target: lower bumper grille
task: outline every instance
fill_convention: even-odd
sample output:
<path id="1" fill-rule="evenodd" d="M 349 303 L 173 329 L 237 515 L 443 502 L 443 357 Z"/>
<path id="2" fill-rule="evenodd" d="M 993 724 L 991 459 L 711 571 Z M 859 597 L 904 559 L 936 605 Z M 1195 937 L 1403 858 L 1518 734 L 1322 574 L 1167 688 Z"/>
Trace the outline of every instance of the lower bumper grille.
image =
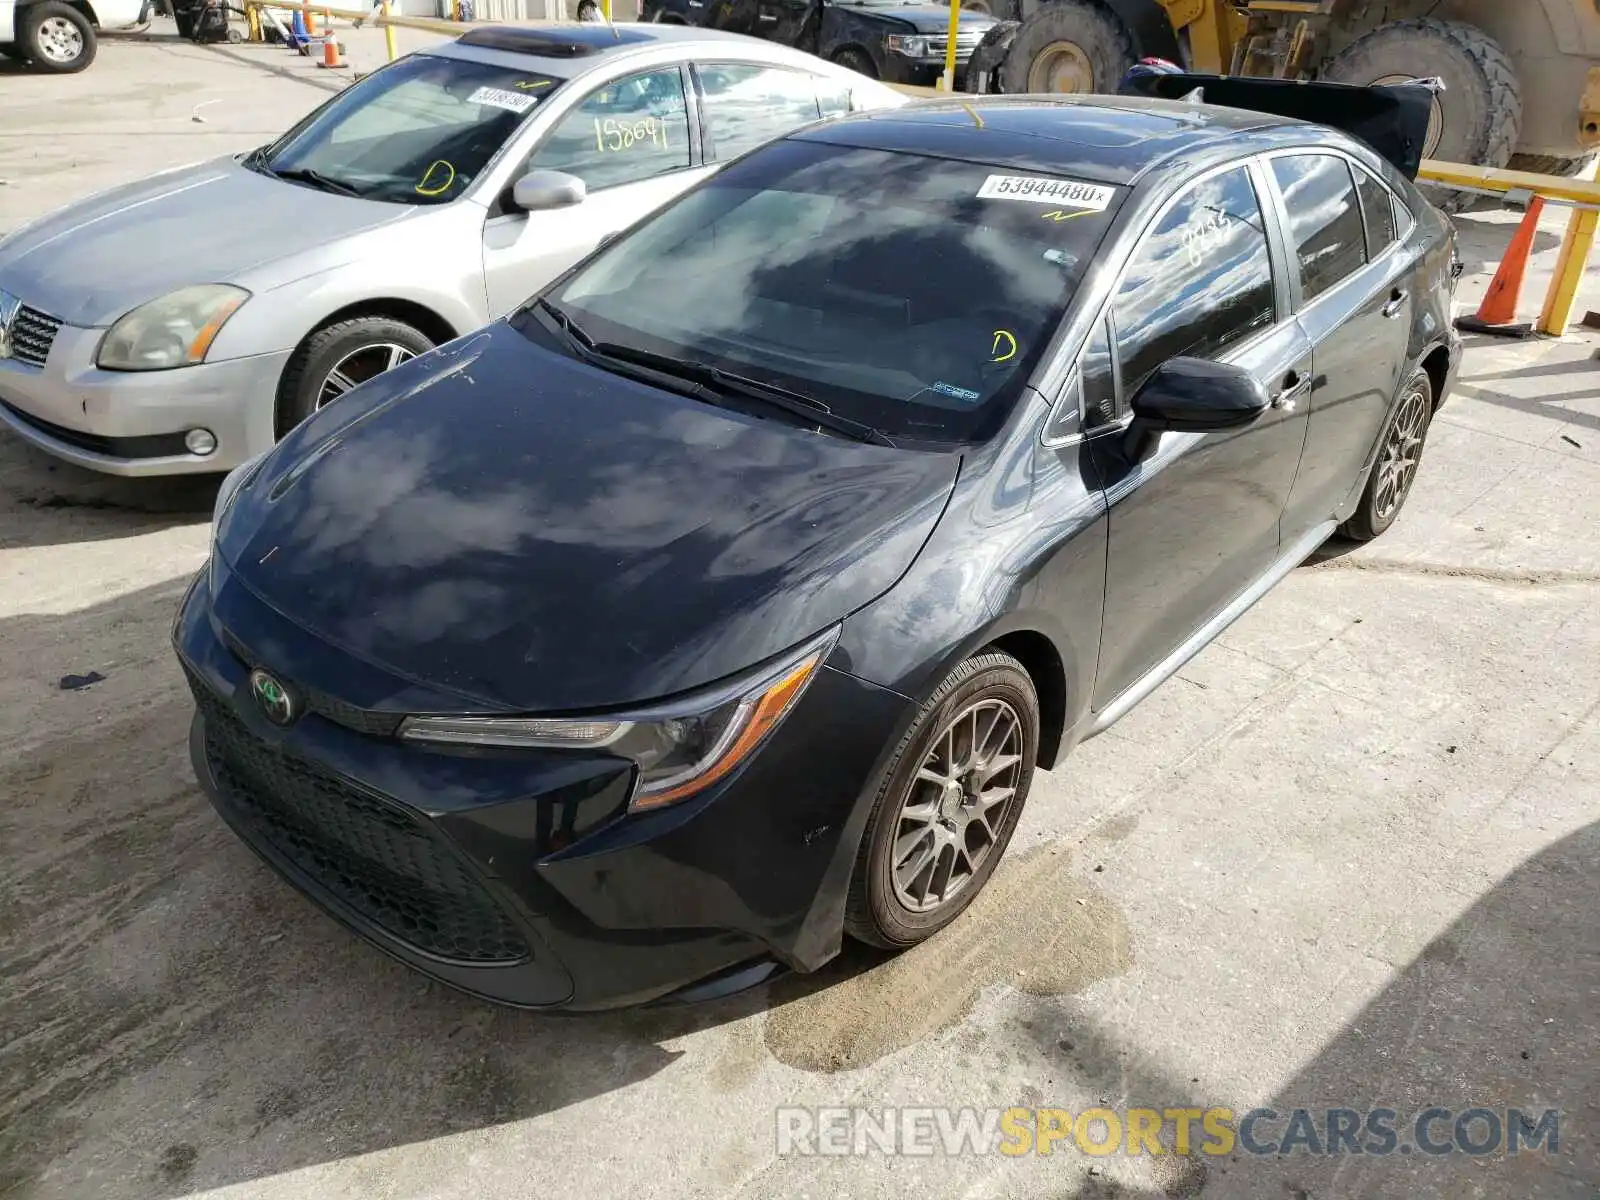
<path id="1" fill-rule="evenodd" d="M 52 439 L 80 449 L 109 457 L 129 460 L 168 457 L 188 454 L 183 433 L 121 437 L 108 437 L 72 429 L 43 420 L 1 401 L 0 406 L 18 420 Z"/>
<path id="2" fill-rule="evenodd" d="M 41 367 L 45 364 L 49 351 L 62 324 L 61 320 L 23 305 L 16 314 L 11 330 L 12 356 L 22 362 Z"/>
<path id="3" fill-rule="evenodd" d="M 516 928 L 437 832 L 405 808 L 354 787 L 332 773 L 265 744 L 198 681 L 190 679 L 204 722 L 207 760 L 226 806 L 249 830 L 349 908 L 403 942 L 435 957 L 476 964 L 507 963 L 528 958 L 528 946 Z"/>

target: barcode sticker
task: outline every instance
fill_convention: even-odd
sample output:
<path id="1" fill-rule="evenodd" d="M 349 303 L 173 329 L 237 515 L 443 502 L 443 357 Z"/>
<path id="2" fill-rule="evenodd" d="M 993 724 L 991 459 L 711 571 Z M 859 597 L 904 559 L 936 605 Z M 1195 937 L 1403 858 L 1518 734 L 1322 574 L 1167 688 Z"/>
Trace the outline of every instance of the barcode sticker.
<path id="1" fill-rule="evenodd" d="M 537 101 L 537 97 L 491 87 L 483 86 L 475 90 L 468 98 L 468 103 L 489 105 L 519 114 L 526 113 Z"/>
<path id="2" fill-rule="evenodd" d="M 1113 186 L 1046 177 L 989 175 L 977 193 L 978 198 L 1016 200 L 1101 212 L 1107 208 L 1115 194 Z"/>

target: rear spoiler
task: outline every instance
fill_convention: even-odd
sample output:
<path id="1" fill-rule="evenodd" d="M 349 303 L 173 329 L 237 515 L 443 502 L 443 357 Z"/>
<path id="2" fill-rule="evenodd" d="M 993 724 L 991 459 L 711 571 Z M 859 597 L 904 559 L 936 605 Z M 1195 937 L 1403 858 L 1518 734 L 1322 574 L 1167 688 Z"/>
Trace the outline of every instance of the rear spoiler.
<path id="1" fill-rule="evenodd" d="M 1124 90 L 1147 97 L 1177 100 L 1192 98 L 1198 102 L 1272 114 L 1334 127 L 1361 140 L 1411 180 L 1417 178 L 1435 97 L 1443 85 L 1437 80 L 1419 80 L 1393 85 L 1362 86 L 1338 83 L 1187 73 L 1151 74 L 1125 78 Z"/>

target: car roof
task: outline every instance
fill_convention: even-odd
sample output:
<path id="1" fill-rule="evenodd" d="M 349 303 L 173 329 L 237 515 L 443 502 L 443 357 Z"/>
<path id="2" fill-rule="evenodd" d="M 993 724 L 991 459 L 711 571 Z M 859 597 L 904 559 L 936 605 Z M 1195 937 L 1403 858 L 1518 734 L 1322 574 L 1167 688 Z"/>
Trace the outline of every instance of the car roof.
<path id="1" fill-rule="evenodd" d="M 1256 130 L 1292 129 L 1308 141 L 1322 141 L 1320 126 L 1259 112 L 1174 101 L 1103 95 L 987 96 L 921 101 L 899 108 L 854 113 L 791 134 L 793 138 L 870 149 L 896 150 L 1050 173 L 1064 173 L 1095 182 L 1130 185 L 1153 166 L 1177 155 L 1224 143 Z"/>
<path id="2" fill-rule="evenodd" d="M 831 70 L 823 61 L 761 38 L 685 25 L 623 22 L 615 24 L 570 22 L 535 26 L 489 25 L 475 28 L 455 40 L 428 48 L 421 53 L 537 71 L 559 78 L 573 78 L 605 62 L 670 46 L 685 56 L 731 51 L 777 63 L 803 64 L 822 73 Z"/>

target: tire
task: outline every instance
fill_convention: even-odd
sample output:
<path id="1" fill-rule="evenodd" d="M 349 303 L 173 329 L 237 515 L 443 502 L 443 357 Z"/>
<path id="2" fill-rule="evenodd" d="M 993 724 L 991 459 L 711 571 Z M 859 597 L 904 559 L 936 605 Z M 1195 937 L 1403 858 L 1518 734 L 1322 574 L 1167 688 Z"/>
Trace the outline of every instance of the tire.
<path id="1" fill-rule="evenodd" d="M 1353 42 L 1330 61 L 1320 74 L 1326 80 L 1365 85 L 1384 79 L 1441 77 L 1446 89 L 1437 101 L 1437 129 L 1431 122 L 1426 157 L 1496 168 L 1507 166 L 1519 138 L 1522 108 L 1520 86 L 1511 60 L 1499 44 L 1479 28 L 1464 22 L 1422 18 L 1384 24 Z M 1475 195 L 1425 187 L 1429 200 L 1445 211 L 1460 211 L 1476 202 Z"/>
<path id="2" fill-rule="evenodd" d="M 1086 0 L 1051 0 L 1021 23 L 1001 71 L 1003 92 L 1010 94 L 1033 92 L 1114 92 L 1136 57 L 1129 33 L 1115 17 Z"/>
<path id="3" fill-rule="evenodd" d="M 580 22 L 601 22 L 603 15 L 600 5 L 591 0 L 581 0 L 576 9 L 576 19 Z"/>
<path id="4" fill-rule="evenodd" d="M 1356 510 L 1338 531 L 1343 537 L 1360 542 L 1369 541 L 1386 531 L 1394 522 L 1403 508 L 1417 472 L 1434 409 L 1434 397 L 1431 379 L 1425 370 L 1418 367 L 1406 378 L 1380 440 L 1378 454 Z M 1396 449 L 1402 449 L 1410 461 L 1395 495 L 1389 496 L 1385 489 L 1386 467 Z"/>
<path id="5" fill-rule="evenodd" d="M 848 47 L 835 53 L 832 62 L 861 74 L 868 78 L 875 79 L 879 78 L 879 72 L 871 57 L 863 50 L 853 47 Z"/>
<path id="6" fill-rule="evenodd" d="M 196 17 L 193 10 L 187 8 L 175 14 L 174 21 L 178 35 L 185 40 L 192 40 L 196 29 Z"/>
<path id="7" fill-rule="evenodd" d="M 971 55 L 962 82 L 962 90 L 967 93 L 984 94 L 1002 91 L 999 76 L 1021 22 L 1007 20 L 998 23 L 987 31 Z"/>
<path id="8" fill-rule="evenodd" d="M 1574 158 L 1531 154 L 1513 154 L 1508 164 L 1511 169 L 1521 171 L 1565 177 L 1574 177 L 1583 173 L 1595 160 L 1597 156 L 1592 154 Z"/>
<path id="9" fill-rule="evenodd" d="M 388 317 L 366 315 L 322 327 L 305 339 L 289 361 L 279 382 L 277 401 L 278 433 L 280 437 L 335 397 L 329 375 L 338 367 L 352 384 L 364 382 L 394 365 L 432 350 L 434 342 L 414 326 Z"/>
<path id="10" fill-rule="evenodd" d="M 988 881 L 1010 842 L 1031 786 L 1038 747 L 1039 707 L 1032 681 L 1018 661 L 1006 654 L 990 650 L 966 660 L 942 683 L 922 708 L 896 749 L 876 797 L 853 872 L 845 913 L 845 930 L 857 940 L 886 949 L 905 948 L 925 940 L 957 918 Z M 933 865 L 915 873 L 908 889 L 895 881 L 895 845 L 914 832 L 917 822 L 903 815 L 914 800 L 931 813 L 923 833 L 930 839 L 960 837 L 968 853 L 965 880 L 921 912 L 902 898 L 902 890 L 913 893 L 924 878 L 931 893 L 940 862 L 954 862 L 954 842 L 916 841 L 911 853 L 933 854 Z M 1011 790 L 994 803 L 1004 809 L 989 820 L 980 819 L 971 789 L 965 785 L 946 792 L 920 776 L 931 758 L 935 770 L 971 761 L 973 713 L 981 731 L 992 713 L 1015 727 L 1003 739 L 992 725 L 985 756 L 992 765 L 982 792 Z M 992 763 L 1013 753 L 1016 760 L 994 770 Z M 948 890 L 955 872 L 950 870 L 940 891 Z M 947 811 L 954 816 L 949 823 L 935 814 Z"/>
<path id="11" fill-rule="evenodd" d="M 97 39 L 91 22 L 78 10 L 58 0 L 46 0 L 46 2 L 29 6 L 21 11 L 18 42 L 23 54 L 39 71 L 62 74 L 80 72 L 93 63 L 97 52 Z"/>

